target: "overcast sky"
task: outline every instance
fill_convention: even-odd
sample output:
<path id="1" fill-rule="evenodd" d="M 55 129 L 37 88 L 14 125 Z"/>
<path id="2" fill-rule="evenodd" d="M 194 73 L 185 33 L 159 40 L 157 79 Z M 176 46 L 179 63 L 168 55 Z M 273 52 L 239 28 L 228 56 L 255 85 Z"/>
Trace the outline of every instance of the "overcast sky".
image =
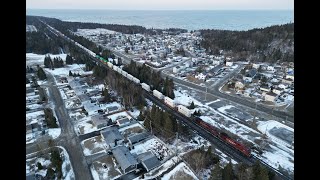
<path id="1" fill-rule="evenodd" d="M 285 9 L 294 10 L 294 0 L 26 0 L 26 8 L 29 9 L 108 9 L 131 10 L 205 10 L 228 9 L 234 10 L 259 9 Z"/>

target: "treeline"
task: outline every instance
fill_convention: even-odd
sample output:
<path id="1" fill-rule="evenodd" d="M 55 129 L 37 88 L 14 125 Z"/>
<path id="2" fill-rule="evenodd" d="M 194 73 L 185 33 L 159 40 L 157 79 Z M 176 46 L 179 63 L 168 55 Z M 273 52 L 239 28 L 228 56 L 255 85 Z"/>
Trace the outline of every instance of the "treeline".
<path id="1" fill-rule="evenodd" d="M 163 31 L 167 31 L 170 34 L 175 34 L 187 32 L 187 30 L 186 29 L 174 28 L 162 29 L 158 29 L 150 28 L 148 29 L 142 26 L 134 25 L 129 25 L 109 24 L 90 23 L 86 22 L 70 22 L 62 21 L 58 19 L 38 16 L 27 16 L 27 19 L 29 18 L 28 17 L 35 18 L 39 18 L 43 20 L 52 26 L 57 28 L 61 26 L 61 29 L 68 29 L 74 32 L 78 29 L 91 29 L 102 28 L 122 33 L 127 34 L 136 34 L 136 33 L 153 35 L 158 34 L 162 34 Z M 33 20 L 27 20 L 27 24 L 28 23 Z"/>
<path id="2" fill-rule="evenodd" d="M 119 73 L 112 70 L 107 70 L 106 68 L 99 66 L 95 66 L 93 69 L 93 75 L 96 77 L 105 79 L 109 87 L 117 92 L 118 96 L 122 97 L 122 103 L 125 107 L 127 109 L 131 109 L 135 106 L 138 106 L 139 109 L 143 107 L 145 105 L 145 101 L 142 95 L 142 87 L 138 86 L 131 81 L 124 77 L 120 74 Z"/>
<path id="3" fill-rule="evenodd" d="M 293 22 L 288 24 L 271 26 L 264 28 L 258 28 L 246 31 L 215 30 L 200 30 L 201 33 L 204 39 L 201 42 L 201 46 L 205 48 L 209 54 L 219 54 L 219 50 L 223 50 L 228 52 L 237 59 L 241 60 L 248 59 L 254 61 L 276 62 L 277 60 L 284 61 L 288 61 L 292 62 L 294 59 L 294 26 Z"/>
<path id="4" fill-rule="evenodd" d="M 215 164 L 211 172 L 211 176 L 208 180 L 235 180 L 233 179 L 242 180 L 250 180 L 254 179 L 261 180 L 271 180 L 274 178 L 275 174 L 264 167 L 258 162 L 259 163 L 256 163 L 252 166 L 251 167 L 247 165 L 242 163 L 236 165 L 232 165 L 231 161 L 223 168 L 220 167 L 220 163 Z"/>
<path id="5" fill-rule="evenodd" d="M 53 54 L 66 53 L 73 57 L 74 59 L 73 63 L 82 64 L 86 64 L 86 70 L 89 71 L 94 67 L 94 63 L 90 59 L 89 55 L 74 44 L 68 41 L 67 41 L 60 37 L 55 35 L 51 32 L 48 29 L 36 16 L 27 16 L 26 20 L 27 24 L 34 25 L 38 30 L 38 32 L 26 32 L 26 52 L 28 53 L 45 54 L 49 53 Z M 72 35 L 68 29 L 60 29 L 63 33 L 67 33 L 66 35 L 73 38 L 85 47 L 96 52 L 98 48 L 99 52 L 103 49 L 100 47 L 96 47 L 94 43 L 80 36 Z"/>
<path id="6" fill-rule="evenodd" d="M 183 125 L 182 123 L 177 121 L 171 114 L 165 111 L 164 111 L 155 105 L 154 104 L 151 108 L 140 113 L 139 117 L 139 120 L 144 120 L 144 126 L 149 130 L 151 130 L 151 127 L 153 133 L 165 138 L 170 138 L 174 136 L 176 132 L 188 139 L 188 136 L 189 138 L 191 132 L 189 131 L 188 127 Z"/>
<path id="7" fill-rule="evenodd" d="M 152 89 L 155 89 L 161 92 L 166 96 L 171 97 L 169 98 L 174 98 L 174 85 L 173 80 L 168 78 L 164 79 L 161 77 L 160 72 L 158 72 L 152 71 L 152 69 L 144 64 L 141 66 L 137 66 L 137 64 L 133 61 L 128 65 L 123 67 L 123 70 L 134 76 L 139 79 L 140 79 L 140 81 L 145 83 L 151 86 Z"/>

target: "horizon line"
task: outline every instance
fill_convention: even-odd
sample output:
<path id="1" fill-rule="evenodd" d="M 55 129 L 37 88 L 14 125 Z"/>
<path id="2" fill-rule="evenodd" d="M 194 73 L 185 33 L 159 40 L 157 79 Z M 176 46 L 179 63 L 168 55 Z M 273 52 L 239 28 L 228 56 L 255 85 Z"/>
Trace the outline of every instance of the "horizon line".
<path id="1" fill-rule="evenodd" d="M 88 8 L 84 9 L 80 8 L 71 8 L 73 9 L 67 8 L 26 8 L 26 10 L 106 10 L 125 11 L 294 11 L 294 9 L 112 9 L 94 8 Z"/>

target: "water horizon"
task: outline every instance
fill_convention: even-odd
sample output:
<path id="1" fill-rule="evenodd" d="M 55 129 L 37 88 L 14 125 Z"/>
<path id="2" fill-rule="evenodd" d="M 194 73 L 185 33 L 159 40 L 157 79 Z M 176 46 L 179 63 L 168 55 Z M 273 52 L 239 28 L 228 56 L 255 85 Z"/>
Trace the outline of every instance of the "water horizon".
<path id="1" fill-rule="evenodd" d="M 149 28 L 163 29 L 172 28 L 180 28 L 189 30 L 210 29 L 233 30 L 239 31 L 268 27 L 274 25 L 278 25 L 290 23 L 294 23 L 294 10 L 256 10 L 252 9 L 246 10 L 133 10 L 101 9 L 26 9 L 26 15 L 44 16 L 59 19 L 63 21 L 76 22 L 87 22 L 107 24 L 137 25 Z"/>

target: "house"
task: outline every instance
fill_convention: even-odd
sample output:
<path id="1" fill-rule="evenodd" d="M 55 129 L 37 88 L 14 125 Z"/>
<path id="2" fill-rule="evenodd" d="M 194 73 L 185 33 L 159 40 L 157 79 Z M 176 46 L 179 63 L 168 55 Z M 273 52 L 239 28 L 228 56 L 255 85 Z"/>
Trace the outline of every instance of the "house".
<path id="1" fill-rule="evenodd" d="M 245 87 L 244 83 L 240 82 L 242 81 L 237 81 L 235 84 L 235 88 L 239 89 L 243 89 Z"/>
<path id="2" fill-rule="evenodd" d="M 245 76 L 248 77 L 254 78 L 256 76 L 257 72 L 257 70 L 255 69 L 251 69 L 247 72 L 246 72 Z"/>
<path id="3" fill-rule="evenodd" d="M 181 70 L 180 66 L 175 66 L 177 67 L 173 67 L 173 73 L 177 73 Z"/>
<path id="4" fill-rule="evenodd" d="M 267 70 L 270 71 L 275 71 L 274 67 L 272 66 L 267 66 Z"/>
<path id="5" fill-rule="evenodd" d="M 148 133 L 144 132 L 145 133 L 141 133 L 128 137 L 128 140 L 131 145 L 132 145 L 141 141 L 147 138 L 149 135 Z"/>
<path id="6" fill-rule="evenodd" d="M 272 92 L 267 92 L 269 93 L 266 93 L 264 97 L 265 97 L 265 101 L 267 101 L 274 102 L 274 101 L 276 97 L 278 95 Z"/>
<path id="7" fill-rule="evenodd" d="M 286 74 L 286 79 L 290 79 L 294 81 L 294 75 L 288 74 L 287 76 Z"/>
<path id="8" fill-rule="evenodd" d="M 117 144 L 122 144 L 122 143 L 124 139 L 123 135 L 119 132 L 117 127 L 111 126 L 113 127 L 108 127 L 104 130 L 100 132 L 101 135 L 103 140 L 104 140 L 109 148 L 113 148 L 117 146 L 119 145 Z"/>
<path id="9" fill-rule="evenodd" d="M 292 79 L 284 78 L 283 80 L 282 78 L 282 83 L 290 84 L 294 81 Z"/>
<path id="10" fill-rule="evenodd" d="M 271 89 L 267 86 L 262 86 L 264 85 L 260 86 L 260 90 L 262 91 L 269 92 Z"/>
<path id="11" fill-rule="evenodd" d="M 139 163 L 141 163 L 146 170 L 148 172 L 157 167 L 161 165 L 160 161 L 158 159 L 152 152 L 148 151 L 144 153 L 138 155 L 137 160 L 138 158 Z"/>
<path id="12" fill-rule="evenodd" d="M 227 62 L 226 61 L 226 66 L 233 66 L 233 62 L 229 62 L 231 61 Z"/>
<path id="13" fill-rule="evenodd" d="M 260 65 L 261 64 L 257 64 L 253 63 L 252 66 L 252 68 L 259 69 Z"/>
<path id="14" fill-rule="evenodd" d="M 282 89 L 280 88 L 276 88 L 272 90 L 272 92 L 278 95 L 282 92 Z"/>
<path id="15" fill-rule="evenodd" d="M 244 76 L 243 79 L 243 81 L 247 83 L 251 83 L 252 82 L 252 78 L 250 77 L 248 77 Z"/>
<path id="16" fill-rule="evenodd" d="M 130 120 L 127 118 L 121 118 L 123 119 L 118 119 L 116 123 L 118 126 L 122 126 L 122 125 L 130 123 Z"/>
<path id="17" fill-rule="evenodd" d="M 124 146 L 118 146 L 112 150 L 113 155 L 120 166 L 124 173 L 127 173 L 135 170 L 137 167 L 138 162 L 130 152 L 128 148 Z"/>
<path id="18" fill-rule="evenodd" d="M 108 124 L 109 119 L 106 117 L 102 115 L 95 115 L 91 117 L 91 120 L 93 124 L 93 126 L 97 127 L 97 129 L 99 129 L 107 126 L 111 124 L 110 123 Z"/>

